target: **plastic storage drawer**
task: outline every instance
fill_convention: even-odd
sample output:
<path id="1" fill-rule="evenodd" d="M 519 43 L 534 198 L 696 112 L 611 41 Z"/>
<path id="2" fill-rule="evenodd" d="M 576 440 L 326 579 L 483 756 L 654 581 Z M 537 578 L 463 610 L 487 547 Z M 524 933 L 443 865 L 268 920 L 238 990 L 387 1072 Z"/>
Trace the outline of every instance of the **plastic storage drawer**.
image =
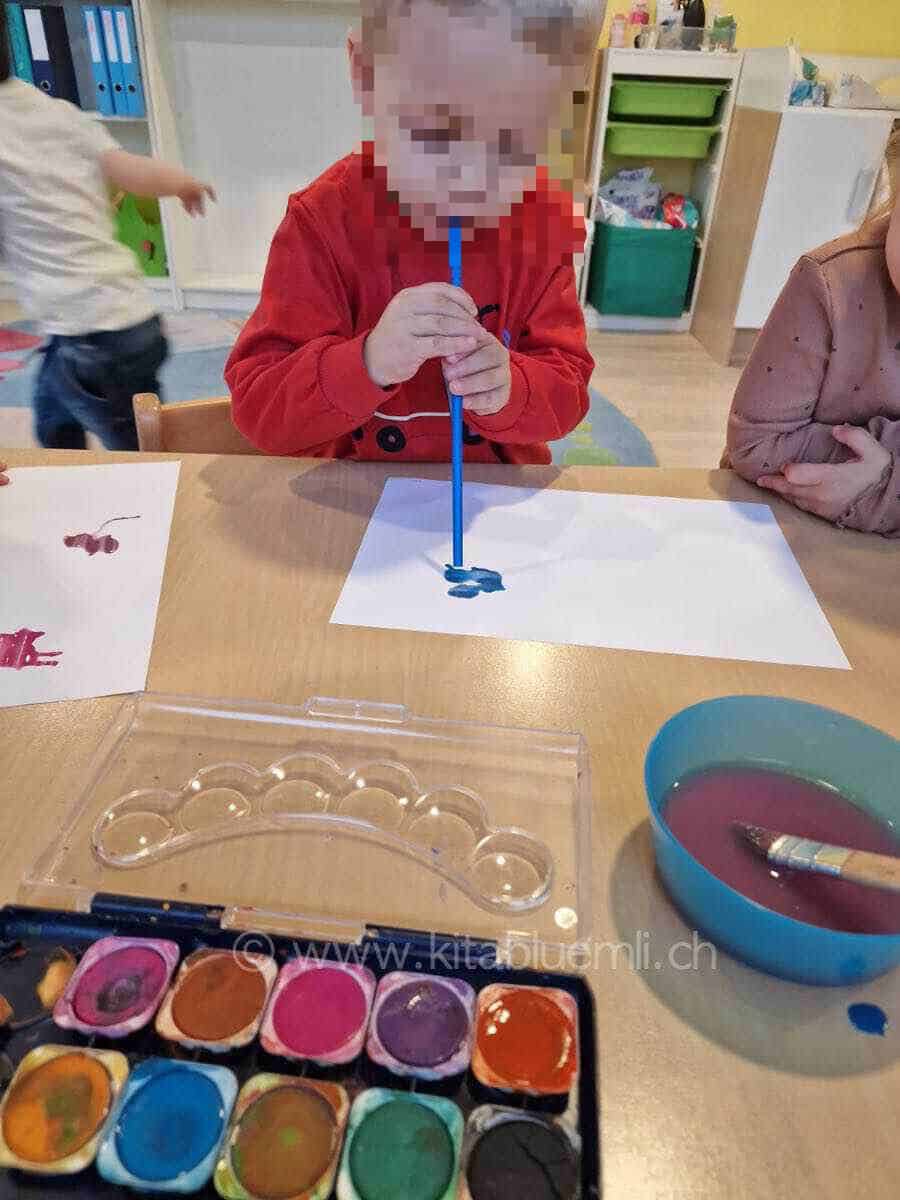
<path id="1" fill-rule="evenodd" d="M 716 126 L 684 126 L 627 122 L 609 122 L 607 129 L 606 154 L 623 157 L 704 159 L 708 154 L 713 137 L 720 131 Z"/>
<path id="2" fill-rule="evenodd" d="M 692 271 L 695 247 L 695 230 L 650 230 L 597 224 L 593 247 L 588 294 L 591 304 L 602 314 L 656 317 L 678 317 L 683 313 Z"/>
<path id="3" fill-rule="evenodd" d="M 708 120 L 713 118 L 719 98 L 727 91 L 727 85 L 715 83 L 695 83 L 636 80 L 616 80 L 611 88 L 610 114 L 617 117 L 659 117 L 686 120 Z"/>

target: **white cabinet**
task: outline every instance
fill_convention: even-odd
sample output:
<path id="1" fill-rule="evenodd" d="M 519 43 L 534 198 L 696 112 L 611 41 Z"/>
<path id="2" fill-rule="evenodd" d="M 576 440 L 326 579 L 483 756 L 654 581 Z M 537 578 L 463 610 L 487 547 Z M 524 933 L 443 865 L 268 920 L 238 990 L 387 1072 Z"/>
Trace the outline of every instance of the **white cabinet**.
<path id="1" fill-rule="evenodd" d="M 889 112 L 802 109 L 796 108 L 783 112 L 768 180 L 744 280 L 735 321 L 737 328 L 759 329 L 764 323 L 799 256 L 858 227 L 868 210 L 895 116 Z"/>
<path id="2" fill-rule="evenodd" d="M 806 253 L 857 228 L 866 217 L 884 160 L 884 152 L 897 113 L 887 110 L 805 109 L 788 106 L 792 80 L 790 52 L 785 48 L 746 51 L 737 102 L 733 134 L 724 165 L 717 215 L 710 229 L 706 269 L 698 293 L 691 331 L 715 360 L 723 364 L 743 365 L 796 261 Z M 807 56 L 817 63 L 825 80 L 835 80 L 844 72 L 856 73 L 874 83 L 900 74 L 900 59 L 857 59 L 807 52 Z"/>

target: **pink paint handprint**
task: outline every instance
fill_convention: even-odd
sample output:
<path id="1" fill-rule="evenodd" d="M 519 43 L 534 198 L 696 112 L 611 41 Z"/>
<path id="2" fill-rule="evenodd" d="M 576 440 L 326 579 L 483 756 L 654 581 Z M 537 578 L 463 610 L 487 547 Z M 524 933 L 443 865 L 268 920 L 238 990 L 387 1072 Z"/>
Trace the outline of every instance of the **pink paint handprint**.
<path id="1" fill-rule="evenodd" d="M 23 628 L 14 633 L 0 633 L 0 668 L 8 668 L 19 670 L 25 667 L 54 667 L 59 665 L 58 660 L 63 651 L 40 651 L 35 644 L 37 639 L 45 636 L 44 631 L 35 631 Z"/>
<path id="2" fill-rule="evenodd" d="M 69 548 L 83 548 L 90 557 L 100 552 L 106 554 L 114 554 L 118 549 L 120 544 L 118 540 L 110 535 L 101 535 L 101 531 L 109 524 L 117 521 L 132 520 L 140 519 L 140 515 L 134 516 L 113 518 L 103 523 L 95 533 L 85 533 L 64 536 L 64 545 Z"/>

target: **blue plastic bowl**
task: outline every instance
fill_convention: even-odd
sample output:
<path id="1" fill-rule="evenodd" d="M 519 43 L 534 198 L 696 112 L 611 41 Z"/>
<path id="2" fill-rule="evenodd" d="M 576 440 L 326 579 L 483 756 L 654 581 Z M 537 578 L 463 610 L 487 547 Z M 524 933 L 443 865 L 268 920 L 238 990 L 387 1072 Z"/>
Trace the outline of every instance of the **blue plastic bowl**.
<path id="1" fill-rule="evenodd" d="M 834 786 L 849 800 L 878 820 L 900 829 L 900 742 L 866 724 L 813 704 L 765 696 L 731 696 L 704 702 L 679 712 L 660 729 L 646 754 L 645 779 L 658 869 L 671 896 L 691 925 L 733 956 L 773 975 L 811 985 L 848 985 L 875 978 L 900 963 L 900 934 L 861 934 L 833 931 L 783 916 L 743 896 L 700 864 L 673 835 L 664 818 L 664 800 L 672 785 L 688 773 L 719 764 L 742 764 L 774 768 Z"/>

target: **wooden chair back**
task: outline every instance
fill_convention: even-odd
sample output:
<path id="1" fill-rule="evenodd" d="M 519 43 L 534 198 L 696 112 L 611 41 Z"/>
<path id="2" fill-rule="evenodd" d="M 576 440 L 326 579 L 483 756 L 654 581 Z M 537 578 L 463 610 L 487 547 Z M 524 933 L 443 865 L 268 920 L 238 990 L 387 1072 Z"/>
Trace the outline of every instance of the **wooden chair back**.
<path id="1" fill-rule="evenodd" d="M 229 397 L 214 398 L 163 405 L 155 394 L 137 394 L 133 402 L 140 451 L 190 453 L 255 455 L 261 453 L 234 426 L 231 419 L 231 402 Z"/>

